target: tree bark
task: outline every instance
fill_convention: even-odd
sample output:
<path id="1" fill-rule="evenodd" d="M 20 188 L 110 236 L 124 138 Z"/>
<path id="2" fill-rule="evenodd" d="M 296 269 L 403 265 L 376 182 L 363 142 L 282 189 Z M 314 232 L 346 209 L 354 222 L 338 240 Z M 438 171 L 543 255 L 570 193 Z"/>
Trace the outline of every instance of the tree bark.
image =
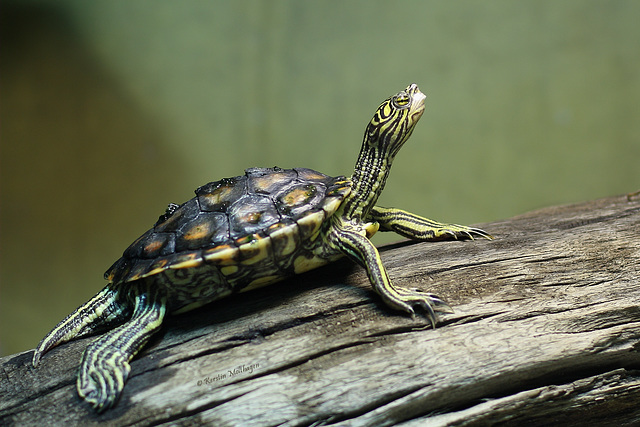
<path id="1" fill-rule="evenodd" d="M 435 330 L 423 316 L 413 319 L 387 308 L 371 290 L 364 270 L 345 260 L 263 289 L 222 300 L 187 314 L 169 318 L 162 332 L 133 360 L 131 375 L 117 407 L 99 416 L 76 395 L 75 382 L 81 355 L 92 337 L 64 344 L 45 355 L 37 369 L 30 366 L 32 351 L 0 358 L 0 424 L 41 424 L 50 423 L 127 425 L 131 424 L 292 425 L 421 425 L 555 424 L 612 425 L 640 423 L 640 200 L 636 197 L 619 196 L 568 206 L 550 207 L 506 220 L 480 225 L 496 239 L 429 243 L 404 242 L 384 247 L 380 251 L 393 283 L 435 293 L 450 303 L 456 313 L 442 315 Z"/>

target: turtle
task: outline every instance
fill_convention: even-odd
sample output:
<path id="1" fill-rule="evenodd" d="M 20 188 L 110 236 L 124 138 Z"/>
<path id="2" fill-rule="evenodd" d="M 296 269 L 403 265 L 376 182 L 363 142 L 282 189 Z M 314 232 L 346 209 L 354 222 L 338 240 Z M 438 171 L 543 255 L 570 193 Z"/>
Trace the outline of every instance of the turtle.
<path id="1" fill-rule="evenodd" d="M 165 315 L 182 313 L 235 293 L 248 291 L 321 266 L 343 257 L 349 258 L 364 268 L 375 291 L 388 306 L 414 316 L 417 307 L 435 328 L 436 312 L 451 312 L 449 305 L 435 294 L 397 287 L 391 283 L 378 251 L 370 239 L 378 230 L 391 231 L 413 240 L 424 241 L 455 239 L 492 238 L 489 234 L 478 228 L 436 222 L 399 209 L 376 206 L 395 156 L 412 133 L 425 108 L 425 96 L 416 84 L 412 84 L 382 102 L 367 126 L 354 172 L 350 178 L 343 176 L 332 177 L 311 169 L 249 168 L 244 175 L 208 183 L 195 191 L 195 197 L 180 205 L 171 203 L 150 229 L 131 244 L 105 274 L 108 284 L 96 295 L 64 319 L 43 338 L 33 353 L 32 364 L 36 368 L 42 356 L 54 347 L 69 340 L 103 331 L 83 352 L 77 380 L 77 393 L 99 413 L 113 407 L 121 396 L 130 370 L 130 362 L 162 325 Z"/>

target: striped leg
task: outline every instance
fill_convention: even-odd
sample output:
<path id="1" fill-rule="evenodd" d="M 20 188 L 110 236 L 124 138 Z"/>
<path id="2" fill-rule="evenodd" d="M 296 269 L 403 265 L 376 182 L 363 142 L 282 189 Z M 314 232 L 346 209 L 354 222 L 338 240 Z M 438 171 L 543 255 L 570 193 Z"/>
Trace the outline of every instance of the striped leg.
<path id="1" fill-rule="evenodd" d="M 367 272 L 369 279 L 375 290 L 390 307 L 404 311 L 414 316 L 414 307 L 418 306 L 425 310 L 428 317 L 434 328 L 436 320 L 435 311 L 452 312 L 449 306 L 437 296 L 394 286 L 390 281 L 379 254 L 376 248 L 365 236 L 353 231 L 341 229 L 331 236 L 331 243 L 341 252 L 365 268 Z"/>
<path id="2" fill-rule="evenodd" d="M 89 345 L 83 355 L 77 383 L 77 389 L 80 396 L 92 405 L 99 413 L 113 406 L 117 401 L 123 389 L 130 370 L 129 362 L 160 327 L 162 323 L 166 308 L 166 298 L 160 295 L 153 289 L 140 286 L 133 296 L 135 300 L 135 307 L 131 320 L 119 327 L 108 332 Z"/>
<path id="3" fill-rule="evenodd" d="M 32 363 L 35 368 L 44 354 L 54 347 L 69 340 L 86 335 L 111 323 L 124 318 L 128 315 L 127 308 L 117 301 L 117 291 L 112 289 L 110 284 L 86 303 L 81 306 L 63 320 L 43 338 L 35 350 L 33 356 Z"/>
<path id="4" fill-rule="evenodd" d="M 370 212 L 371 219 L 379 223 L 382 231 L 393 231 L 405 237 L 416 240 L 429 241 L 451 239 L 474 239 L 474 237 L 482 237 L 491 240 L 492 236 L 480 229 L 453 224 L 445 224 L 436 222 L 413 214 L 399 209 L 375 206 Z"/>

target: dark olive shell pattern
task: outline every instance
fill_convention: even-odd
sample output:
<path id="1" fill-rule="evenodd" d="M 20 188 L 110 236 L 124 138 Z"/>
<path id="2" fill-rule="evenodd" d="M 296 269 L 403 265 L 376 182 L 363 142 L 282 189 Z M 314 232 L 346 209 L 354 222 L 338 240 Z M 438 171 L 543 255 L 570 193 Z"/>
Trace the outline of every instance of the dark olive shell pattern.
<path id="1" fill-rule="evenodd" d="M 317 233 L 322 223 L 336 211 L 350 190 L 351 181 L 344 177 L 331 177 L 310 169 L 282 169 L 276 168 L 248 168 L 244 175 L 209 183 L 197 189 L 195 197 L 181 205 L 170 204 L 165 214 L 161 216 L 156 224 L 128 247 L 121 258 L 105 273 L 105 278 L 115 284 L 129 282 L 160 273 L 168 269 L 187 269 L 200 266 L 204 263 L 234 265 L 250 245 L 275 234 L 279 241 L 293 233 L 295 226 L 296 240 L 294 245 L 298 245 L 312 234 Z M 274 246 L 278 243 L 269 242 L 269 250 Z M 294 253 L 296 248 L 282 249 Z"/>

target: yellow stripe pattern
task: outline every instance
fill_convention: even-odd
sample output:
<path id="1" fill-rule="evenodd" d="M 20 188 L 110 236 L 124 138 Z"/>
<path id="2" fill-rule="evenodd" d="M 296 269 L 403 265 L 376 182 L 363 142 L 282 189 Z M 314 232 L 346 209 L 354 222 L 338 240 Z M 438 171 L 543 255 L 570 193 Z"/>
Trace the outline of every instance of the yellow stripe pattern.
<path id="1" fill-rule="evenodd" d="M 135 304 L 133 316 L 128 322 L 100 337 L 87 347 L 83 355 L 77 383 L 78 394 L 93 406 L 99 413 L 113 406 L 119 398 L 131 369 L 129 362 L 161 326 L 166 310 L 166 297 L 157 291 L 157 287 L 147 286 L 139 282 L 137 286 L 133 286 L 131 294 Z"/>
<path id="2" fill-rule="evenodd" d="M 63 320 L 45 336 L 36 348 L 32 360 L 33 367 L 37 366 L 42 355 L 54 347 L 69 340 L 83 336 L 91 333 L 126 315 L 127 307 L 118 303 L 116 299 L 117 292 L 109 285 L 90 300 L 78 308 Z"/>
<path id="3" fill-rule="evenodd" d="M 368 277 L 375 290 L 390 307 L 407 312 L 410 316 L 415 316 L 414 306 L 420 306 L 425 312 L 433 327 L 435 327 L 436 318 L 435 311 L 451 312 L 450 307 L 443 301 L 435 295 L 406 289 L 394 286 L 390 280 L 377 249 L 366 236 L 358 232 L 345 229 L 339 229 L 336 234 L 332 234 L 330 242 L 335 248 L 366 269 Z"/>
<path id="4" fill-rule="evenodd" d="M 428 241 L 440 240 L 450 238 L 459 239 L 463 239 L 467 238 L 472 240 L 476 237 L 482 237 L 491 240 L 492 236 L 480 229 L 454 224 L 446 224 L 427 219 L 400 209 L 375 206 L 370 212 L 371 219 L 379 223 L 382 231 L 392 231 L 405 237 L 410 238 L 415 240 Z"/>

